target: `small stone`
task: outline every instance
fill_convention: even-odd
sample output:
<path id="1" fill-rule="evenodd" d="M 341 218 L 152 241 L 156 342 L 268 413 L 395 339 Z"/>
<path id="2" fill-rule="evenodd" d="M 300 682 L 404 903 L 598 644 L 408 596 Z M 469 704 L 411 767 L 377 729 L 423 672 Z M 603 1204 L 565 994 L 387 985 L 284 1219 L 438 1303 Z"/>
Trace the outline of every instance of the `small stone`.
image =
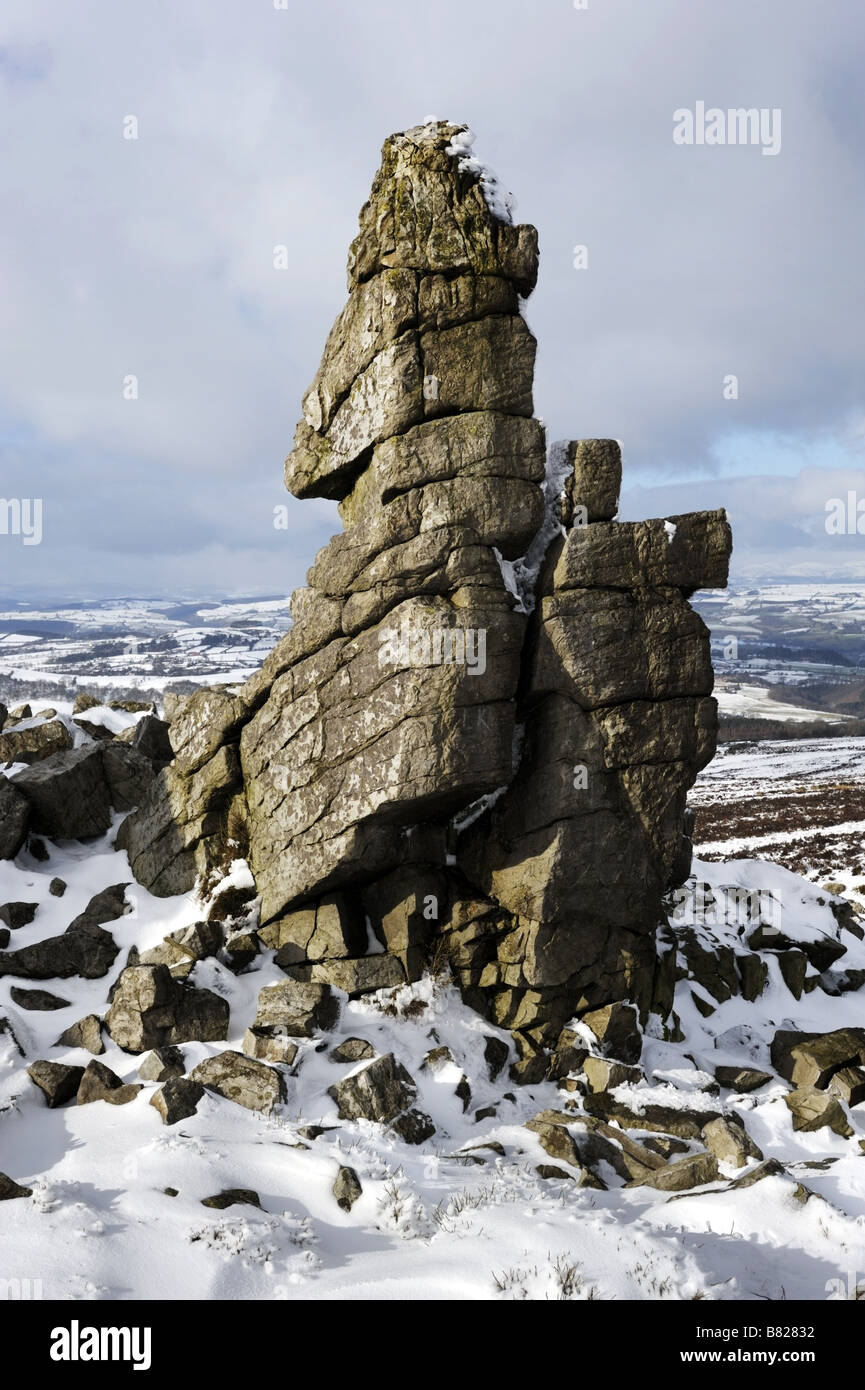
<path id="1" fill-rule="evenodd" d="M 715 1069 L 715 1078 L 721 1086 L 740 1094 L 748 1094 L 763 1087 L 772 1079 L 770 1074 L 756 1069 L 720 1066 Z"/>
<path id="2" fill-rule="evenodd" d="M 450 1048 L 446 1046 L 440 1046 L 429 1051 L 425 1056 L 422 1064 L 423 1068 L 435 1074 L 450 1065 L 456 1065 L 454 1056 Z"/>
<path id="3" fill-rule="evenodd" d="M 261 1204 L 258 1194 L 252 1189 L 225 1189 L 219 1193 L 202 1200 L 201 1204 L 209 1208 L 220 1210 L 224 1210 L 234 1205 L 248 1205 L 261 1209 Z"/>
<path id="4" fill-rule="evenodd" d="M 65 894 L 67 887 L 66 881 L 59 877 L 53 877 L 49 884 L 49 895 L 59 898 Z"/>
<path id="5" fill-rule="evenodd" d="M 8 902 L 0 906 L 0 921 L 13 930 L 19 929 L 32 923 L 36 915 L 39 905 L 38 903 L 16 901 L 18 902 Z"/>
<path id="6" fill-rule="evenodd" d="M 343 1211 L 349 1212 L 356 1201 L 362 1194 L 362 1186 L 355 1170 L 345 1166 L 340 1167 L 332 1189 L 338 1205 Z"/>
<path id="7" fill-rule="evenodd" d="M 330 1052 L 329 1057 L 332 1062 L 341 1064 L 354 1063 L 374 1058 L 376 1053 L 371 1043 L 361 1038 L 348 1038 Z"/>
<path id="8" fill-rule="evenodd" d="M 340 1126 L 332 1126 L 310 1125 L 299 1127 L 297 1133 L 304 1138 L 313 1141 L 325 1134 L 329 1132 L 334 1132 Z"/>
<path id="9" fill-rule="evenodd" d="M 510 1049 L 507 1043 L 491 1035 L 484 1035 L 484 1059 L 487 1065 L 490 1082 L 494 1083 L 510 1059 Z"/>

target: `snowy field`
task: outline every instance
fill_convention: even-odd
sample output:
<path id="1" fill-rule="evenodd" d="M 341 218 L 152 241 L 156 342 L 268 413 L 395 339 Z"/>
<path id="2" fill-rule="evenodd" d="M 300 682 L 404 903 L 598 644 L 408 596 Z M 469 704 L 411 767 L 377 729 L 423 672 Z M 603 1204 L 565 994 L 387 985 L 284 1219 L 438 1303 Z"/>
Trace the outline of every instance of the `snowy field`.
<path id="1" fill-rule="evenodd" d="M 689 804 L 697 810 L 697 851 L 702 857 L 721 860 L 742 857 L 765 857 L 821 882 L 828 880 L 841 883 L 865 904 L 865 738 L 838 738 L 722 744 L 689 795 Z"/>
<path id="2" fill-rule="evenodd" d="M 47 1299 L 579 1299 L 824 1299 L 865 1281 L 865 1106 L 844 1107 L 853 1135 L 794 1132 L 784 1098 L 789 1084 L 772 1072 L 768 1044 L 781 1026 L 820 1032 L 863 1022 L 862 992 L 828 995 L 812 969 L 798 1001 L 783 981 L 778 958 L 769 954 L 767 991 L 753 1004 L 737 996 L 720 1003 L 692 978 L 678 981 L 674 1006 L 684 1039 L 667 1042 L 659 1018 L 650 1016 L 642 1057 L 643 1080 L 617 1087 L 613 1094 L 638 1110 L 650 1102 L 700 1113 L 721 1108 L 741 1118 L 766 1159 L 778 1159 L 785 1169 L 747 1188 L 731 1186 L 746 1171 L 722 1165 L 719 1179 L 683 1196 L 625 1184 L 606 1163 L 598 1165 L 603 1191 L 537 1172 L 550 1158 L 526 1123 L 543 1109 L 580 1115 L 582 1095 L 549 1082 L 520 1088 L 502 1075 L 493 1082 L 484 1058 L 485 1038 L 510 1038 L 468 1009 L 445 977 L 343 1003 L 334 1033 L 304 1041 L 286 1078 L 287 1100 L 266 1117 L 208 1092 L 193 1117 L 168 1128 L 150 1103 L 154 1082 L 121 1108 L 98 1102 L 50 1110 L 25 1070 L 37 1057 L 86 1066 L 90 1053 L 55 1045 L 61 1032 L 87 1013 L 103 1014 L 130 947 L 153 947 L 170 931 L 200 920 L 203 906 L 192 894 L 160 901 L 132 883 L 126 915 L 107 925 L 121 950 L 107 977 L 40 982 L 68 1004 L 53 1013 L 25 1011 L 12 1001 L 13 978 L 0 978 L 0 1013 L 12 1026 L 0 1035 L 0 1170 L 34 1190 L 29 1198 L 0 1202 L 0 1279 L 28 1281 Z M 845 945 L 844 968 L 865 970 L 865 941 L 836 923 L 826 893 L 780 866 L 746 858 L 696 864 L 694 880 L 672 919 L 672 930 L 740 951 L 742 928 L 717 906 L 743 890 L 767 894 L 790 941 L 830 938 Z M 61 932 L 99 889 L 132 880 L 125 855 L 112 849 L 116 825 L 102 841 L 51 845 L 49 860 L 0 861 L 0 900 L 38 903 L 34 922 L 13 932 L 15 948 Z M 418 1106 L 436 1123 L 435 1137 L 414 1148 L 377 1123 L 340 1120 L 327 1088 L 365 1064 L 336 1064 L 328 1054 L 345 1037 L 366 1039 L 378 1054 L 392 1052 L 418 1083 Z M 245 973 L 233 974 L 223 957 L 199 961 L 190 980 L 225 997 L 232 1011 L 228 1042 L 183 1045 L 186 1068 L 227 1048 L 239 1049 L 262 986 L 284 978 L 266 950 Z M 719 1090 L 713 1074 L 718 1065 L 758 1067 L 773 1075 L 761 1089 L 747 1096 Z M 339 1209 L 332 1188 L 341 1164 L 355 1169 L 363 1191 L 349 1213 Z M 254 1189 L 261 1204 L 212 1211 L 201 1200 L 226 1188 Z M 103 1060 L 124 1082 L 136 1080 L 140 1058 L 122 1051 L 106 1036 Z M 748 773 L 769 788 L 784 780 L 783 764 L 771 752 Z M 864 740 L 845 750 L 836 739 L 830 750 L 861 778 Z M 729 787 L 734 754 L 713 764 L 703 786 Z M 831 780 L 842 773 L 823 749 L 819 775 Z M 435 1069 L 424 1058 L 444 1046 L 454 1059 Z M 69 885 L 61 899 L 48 893 L 55 875 Z"/>
<path id="3" fill-rule="evenodd" d="M 800 722 L 826 722 L 836 724 L 843 723 L 849 717 L 830 711 L 822 711 L 772 699 L 766 687 L 754 684 L 735 682 L 727 689 L 720 682 L 715 691 L 720 715 Z"/>

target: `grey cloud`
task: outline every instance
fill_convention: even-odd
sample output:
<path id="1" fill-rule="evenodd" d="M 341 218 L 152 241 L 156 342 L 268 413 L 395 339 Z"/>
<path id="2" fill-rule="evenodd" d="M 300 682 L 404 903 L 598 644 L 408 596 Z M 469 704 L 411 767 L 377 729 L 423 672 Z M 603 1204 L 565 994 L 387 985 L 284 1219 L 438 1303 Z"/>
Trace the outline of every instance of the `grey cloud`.
<path id="1" fill-rule="evenodd" d="M 281 464 L 330 323 L 345 299 L 344 257 L 385 136 L 433 113 L 471 122 L 479 149 L 518 196 L 517 216 L 540 227 L 543 272 L 526 314 L 541 343 L 535 403 L 554 437 L 608 435 L 624 439 L 632 480 L 694 479 L 712 472 L 718 440 L 738 432 L 836 436 L 859 462 L 864 352 L 858 296 L 865 189 L 862 153 L 861 14 L 804 0 L 735 0 L 707 7 L 685 0 L 594 0 L 581 12 L 565 0 L 441 0 L 432 8 L 381 0 L 293 0 L 288 11 L 216 0 L 150 0 L 145 13 L 102 0 L 82 11 L 34 0 L 6 0 L 6 45 L 0 57 L 0 116 L 9 135 L 5 169 L 8 214 L 0 227 L 0 256 L 11 269 L 0 358 L 0 410 L 27 428 L 15 448 L 35 478 L 50 453 L 45 502 L 64 512 L 69 535 L 61 551 L 45 543 L 23 569 L 4 565 L 4 587 L 93 584 L 95 557 L 104 587 L 152 591 L 156 554 L 162 580 L 210 590 L 292 588 L 302 577 L 333 518 L 281 493 Z M 672 141 L 672 111 L 696 102 L 783 108 L 783 146 L 777 159 L 749 147 L 677 148 Z M 783 489 L 756 490 L 766 507 L 765 555 L 789 505 Z M 291 532 L 276 537 L 261 526 L 283 499 L 291 508 Z M 724 401 L 721 381 L 730 372 L 740 378 L 739 400 Z M 139 378 L 139 400 L 124 401 L 121 382 L 131 372 Z M 589 269 L 572 268 L 576 243 L 589 246 Z M 123 118 L 138 117 L 139 140 L 122 139 Z M 286 246 L 291 269 L 273 268 L 273 246 Z M 114 543 L 116 516 L 126 512 L 123 544 Z M 687 484 L 691 507 L 704 486 Z M 736 490 L 721 477 L 717 497 Z M 759 526 L 747 546 L 759 551 Z"/>

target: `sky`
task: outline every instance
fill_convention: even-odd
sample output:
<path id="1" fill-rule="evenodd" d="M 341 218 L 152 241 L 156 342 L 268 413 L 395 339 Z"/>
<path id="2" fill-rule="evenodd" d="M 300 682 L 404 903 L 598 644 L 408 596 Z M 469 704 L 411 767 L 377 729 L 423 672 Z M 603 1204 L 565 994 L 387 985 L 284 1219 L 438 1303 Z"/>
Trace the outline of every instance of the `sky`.
<path id="1" fill-rule="evenodd" d="M 734 578 L 862 576 L 864 536 L 826 534 L 826 502 L 865 494 L 865 335 L 862 324 L 865 195 L 863 47 L 865 9 L 853 0 L 455 0 L 183 0 L 5 0 L 0 35 L 0 130 L 5 206 L 1 225 L 0 498 L 43 499 L 42 543 L 0 533 L 0 591 L 18 597 L 275 595 L 291 591 L 339 523 L 333 503 L 290 499 L 281 469 L 330 325 L 346 300 L 345 257 L 386 136 L 435 116 L 471 125 L 477 152 L 516 195 L 516 218 L 539 227 L 542 273 L 524 312 L 539 342 L 534 405 L 553 439 L 603 436 L 621 439 L 625 465 L 624 518 L 726 505 L 735 529 Z M 765 154 L 763 144 L 676 144 L 674 113 L 699 107 L 773 111 L 780 148 Z M 274 508 L 288 504 L 288 529 L 274 529 Z M 285 247 L 286 269 L 274 268 L 274 247 Z"/>

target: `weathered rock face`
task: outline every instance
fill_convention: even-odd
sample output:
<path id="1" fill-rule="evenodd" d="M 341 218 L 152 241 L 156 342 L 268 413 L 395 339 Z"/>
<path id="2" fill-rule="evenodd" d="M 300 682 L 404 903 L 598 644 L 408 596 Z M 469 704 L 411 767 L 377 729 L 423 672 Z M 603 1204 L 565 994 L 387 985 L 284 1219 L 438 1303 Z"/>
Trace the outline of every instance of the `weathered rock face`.
<path id="1" fill-rule="evenodd" d="M 687 601 L 696 588 L 724 586 L 731 541 L 723 512 L 617 524 L 622 456 L 614 440 L 577 440 L 547 466 L 544 427 L 531 416 L 535 342 L 519 310 L 537 278 L 537 234 L 488 206 L 475 161 L 466 161 L 462 128 L 438 122 L 389 138 L 349 259 L 349 300 L 330 333 L 284 472 L 294 496 L 338 499 L 345 529 L 320 551 L 292 605 L 294 627 L 244 687 L 203 690 L 166 708 L 173 755 L 118 836 L 137 877 L 157 895 L 186 891 L 236 857 L 248 858 L 261 900 L 260 936 L 301 989 L 333 985 L 354 994 L 417 978 L 434 953 L 445 953 L 468 1001 L 518 1033 L 516 1073 L 526 1081 L 544 1073 L 535 1053 L 575 1014 L 626 999 L 647 1006 L 663 895 L 690 872 L 686 791 L 714 752 L 716 729 L 708 632 Z M 370 953 L 370 929 L 385 955 Z"/>

